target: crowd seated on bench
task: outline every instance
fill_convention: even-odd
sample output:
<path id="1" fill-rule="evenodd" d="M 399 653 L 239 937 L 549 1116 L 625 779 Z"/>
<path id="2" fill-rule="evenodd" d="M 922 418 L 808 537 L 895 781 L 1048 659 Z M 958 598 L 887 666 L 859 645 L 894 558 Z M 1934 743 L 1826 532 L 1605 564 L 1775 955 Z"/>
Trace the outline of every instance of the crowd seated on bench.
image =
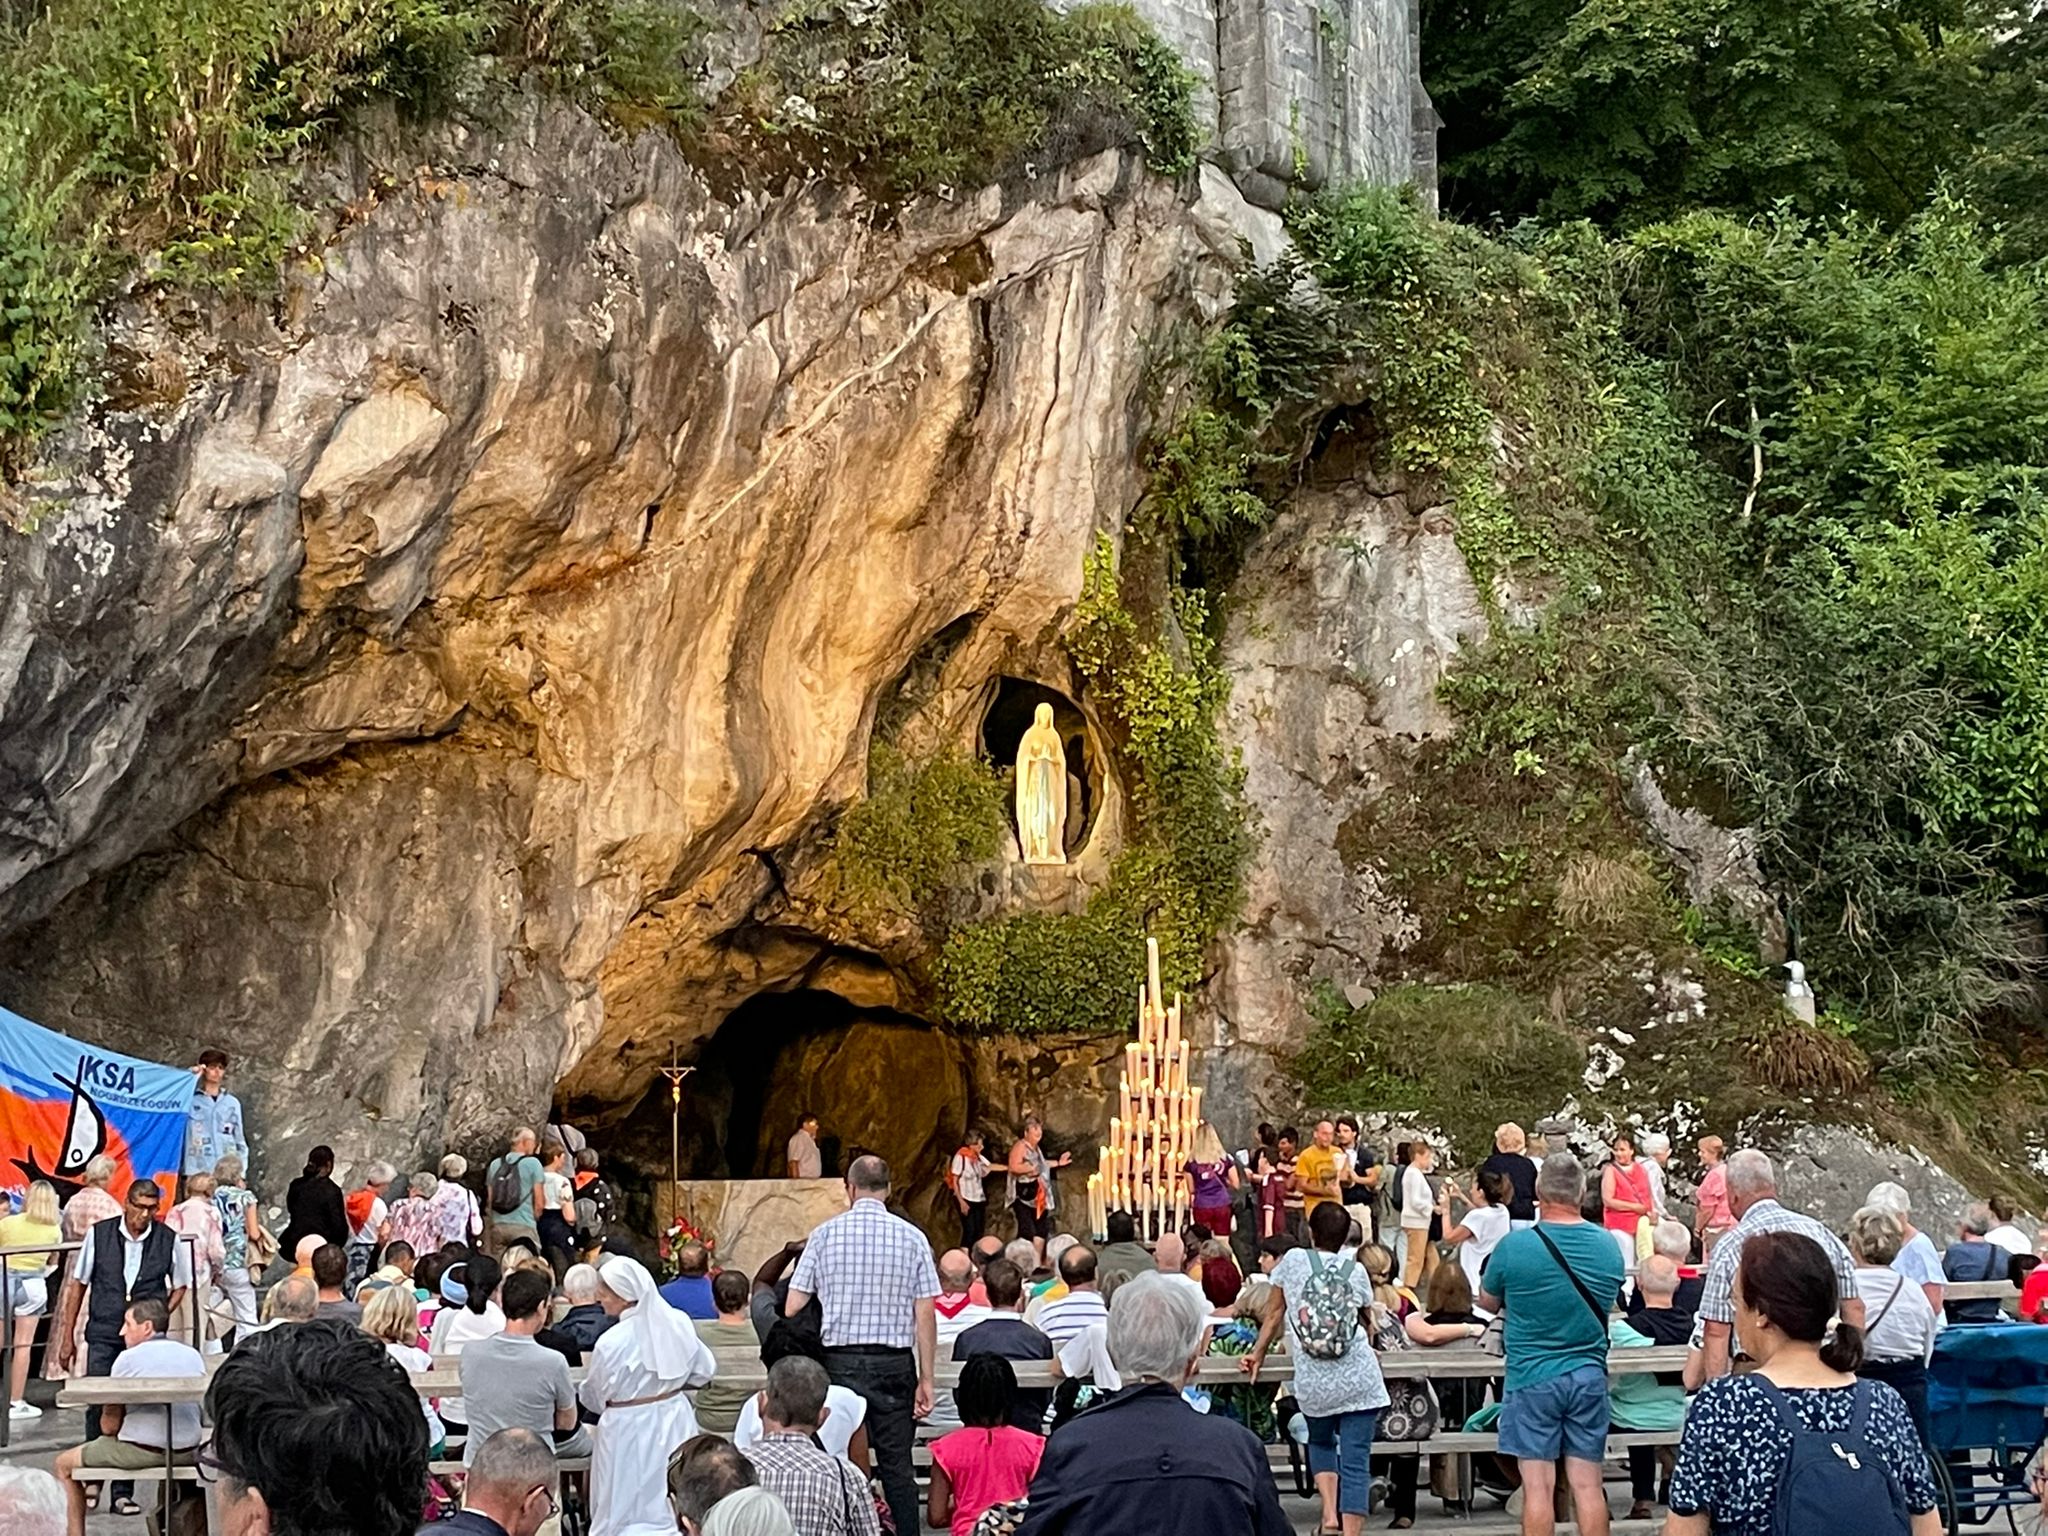
<path id="1" fill-rule="evenodd" d="M 235 1319 L 210 1382 L 203 1353 L 169 1335 L 178 1272 L 155 1256 L 163 1294 L 124 1298 L 123 1268 L 95 1261 L 76 1301 L 104 1333 L 112 1293 L 122 1347 L 100 1352 L 111 1383 L 73 1389 L 97 1414 L 87 1439 L 56 1462 L 73 1536 L 100 1484 L 123 1513 L 137 1508 L 116 1473 L 171 1488 L 218 1476 L 229 1536 L 402 1536 L 425 1523 L 464 1536 L 530 1536 L 558 1513 L 572 1536 L 854 1536 L 937 1527 L 958 1536 L 1036 1536 L 1124 1528 L 1287 1532 L 1273 1456 L 1301 1455 L 1328 1536 L 1358 1536 L 1373 1509 L 1413 1523 L 1425 1457 L 1447 1507 L 1521 1488 L 1526 1536 L 1548 1536 L 1561 1497 L 1586 1536 L 1605 1536 L 1607 1454 L 1626 1449 L 1634 1520 L 1669 1506 L 1673 1533 L 1759 1531 L 1771 1508 L 1728 1469 L 1755 1452 L 1753 1422 L 1867 1434 L 1876 1484 L 1841 1495 L 1895 1508 L 1924 1536 L 1932 1486 L 1898 1350 L 1932 1330 L 1882 1328 L 1886 1354 L 1861 1349 L 1864 1303 L 1903 1247 L 1902 1221 L 1883 1186 L 1854 1226 L 1855 1258 L 1832 1231 L 1779 1203 L 1770 1160 L 1752 1149 L 1711 1163 L 1721 1207 L 1690 1230 L 1657 1205 L 1676 1177 L 1625 1181 L 1651 1192 L 1633 1251 L 1614 1222 L 1587 1220 L 1588 1167 L 1505 1126 L 1467 1205 L 1414 1144 L 1395 1150 L 1402 1185 L 1429 1217 L 1481 1255 L 1404 1242 L 1407 1270 L 1380 1238 L 1382 1211 L 1350 1194 L 1380 1167 L 1358 1154 L 1357 1128 L 1323 1121 L 1305 1142 L 1322 1157 L 1293 1217 L 1284 1190 L 1247 1185 L 1244 1231 L 1195 1226 L 1145 1246 L 1123 1212 L 1104 1250 L 1066 1235 L 934 1252 L 922 1233 L 892 1210 L 889 1168 L 864 1156 L 847 1170 L 848 1211 L 746 1275 L 704 1262 L 705 1319 L 686 1316 L 619 1235 L 551 1255 L 512 1232 L 484 1252 L 477 1231 L 432 1247 L 394 1238 L 360 1257 L 361 1280 L 345 1295 L 346 1259 L 315 1234 L 269 1285 L 259 1322 Z M 119 1383 L 169 1378 L 195 1384 L 154 1405 Z M 1290 1132 L 1241 1165 L 1284 1169 Z M 1762 1368 L 1743 1385 L 1726 1374 L 1737 1352 Z M 1988 1222 L 1973 1214 L 1962 1236 L 1981 1247 Z M 1534 1221 L 1512 1215 L 1525 1182 Z M 124 1241 L 147 1251 L 147 1221 Z"/>

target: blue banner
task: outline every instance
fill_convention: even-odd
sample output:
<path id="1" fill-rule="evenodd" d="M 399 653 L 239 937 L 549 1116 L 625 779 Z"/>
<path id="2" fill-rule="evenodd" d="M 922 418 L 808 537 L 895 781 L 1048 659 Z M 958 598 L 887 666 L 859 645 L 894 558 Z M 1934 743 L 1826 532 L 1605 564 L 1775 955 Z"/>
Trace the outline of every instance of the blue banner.
<path id="1" fill-rule="evenodd" d="M 48 1180 L 65 1199 L 81 1186 L 86 1165 L 102 1154 L 115 1159 L 118 1170 L 110 1188 L 118 1199 L 135 1177 L 155 1178 L 167 1203 L 175 1197 L 195 1081 L 191 1068 L 165 1066 L 78 1042 L 0 1008 L 0 1189 L 17 1198 L 33 1180 Z"/>

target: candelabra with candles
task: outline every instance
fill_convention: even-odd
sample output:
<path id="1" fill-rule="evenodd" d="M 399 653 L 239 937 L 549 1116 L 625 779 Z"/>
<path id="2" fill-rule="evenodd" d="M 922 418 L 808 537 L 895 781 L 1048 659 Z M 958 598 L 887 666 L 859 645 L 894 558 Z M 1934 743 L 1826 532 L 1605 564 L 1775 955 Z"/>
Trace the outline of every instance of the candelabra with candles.
<path id="1" fill-rule="evenodd" d="M 1202 1087 L 1189 1085 L 1189 1046 L 1182 1033 L 1180 996 L 1167 1005 L 1163 993 L 1157 940 L 1147 937 L 1147 984 L 1139 993 L 1138 1038 L 1126 1045 L 1116 1113 L 1111 1119 L 1109 1141 L 1101 1146 L 1098 1171 L 1090 1175 L 1088 1189 L 1090 1220 L 1098 1238 L 1106 1233 L 1108 1211 L 1122 1209 L 1132 1214 L 1141 1240 L 1149 1241 L 1184 1224 L 1190 1208 L 1184 1171 L 1202 1115 Z"/>

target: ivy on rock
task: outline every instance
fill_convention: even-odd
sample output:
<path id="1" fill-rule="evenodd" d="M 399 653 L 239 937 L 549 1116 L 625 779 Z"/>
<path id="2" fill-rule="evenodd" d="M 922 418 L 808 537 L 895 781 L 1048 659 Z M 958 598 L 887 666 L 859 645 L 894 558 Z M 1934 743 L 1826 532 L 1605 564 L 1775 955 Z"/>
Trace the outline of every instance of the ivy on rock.
<path id="1" fill-rule="evenodd" d="M 1170 990 L 1191 992 L 1204 976 L 1206 945 L 1240 911 L 1252 838 L 1238 771 L 1226 758 L 1214 724 L 1227 693 L 1203 592 L 1169 585 L 1165 609 L 1146 621 L 1125 600 L 1113 547 L 1105 536 L 1090 553 L 1068 647 L 1092 689 L 1132 784 L 1132 822 L 1106 882 L 1080 914 L 1016 914 L 958 928 L 948 937 L 935 970 L 943 1010 L 960 1027 L 990 1031 L 1114 1033 L 1125 1030 L 1143 975 L 1145 936 L 1160 940 L 1162 983 Z"/>

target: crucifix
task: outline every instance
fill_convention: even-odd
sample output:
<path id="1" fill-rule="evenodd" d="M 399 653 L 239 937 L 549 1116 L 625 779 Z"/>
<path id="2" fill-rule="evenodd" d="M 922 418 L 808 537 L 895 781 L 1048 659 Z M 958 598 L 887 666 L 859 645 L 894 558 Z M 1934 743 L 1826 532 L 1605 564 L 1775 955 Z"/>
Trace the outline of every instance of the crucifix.
<path id="1" fill-rule="evenodd" d="M 685 1066 L 679 1063 L 676 1046 L 672 1044 L 670 1064 L 657 1069 L 668 1082 L 671 1091 L 672 1151 L 672 1197 L 671 1218 L 676 1214 L 680 1197 L 679 1148 L 679 1121 L 683 1081 L 696 1070 L 695 1065 Z"/>

